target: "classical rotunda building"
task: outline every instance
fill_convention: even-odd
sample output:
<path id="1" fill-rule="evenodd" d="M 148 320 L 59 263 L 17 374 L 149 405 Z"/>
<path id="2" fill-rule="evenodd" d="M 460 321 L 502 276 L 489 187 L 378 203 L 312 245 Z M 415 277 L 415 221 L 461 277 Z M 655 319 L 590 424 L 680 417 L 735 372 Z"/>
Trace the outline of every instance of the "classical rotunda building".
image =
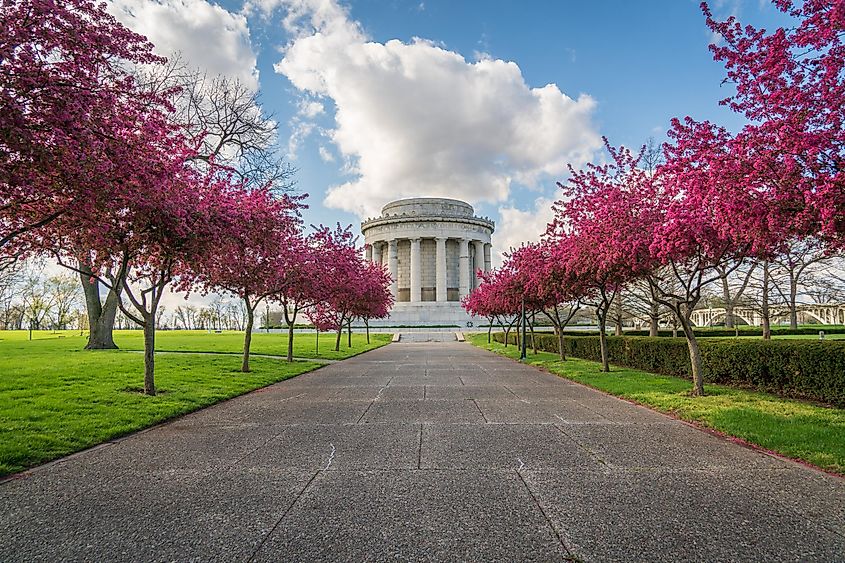
<path id="1" fill-rule="evenodd" d="M 429 325 L 438 324 L 455 324 L 466 326 L 474 320 L 464 312 L 460 305 L 460 300 L 478 286 L 480 281 L 476 275 L 477 270 L 488 271 L 491 267 L 491 237 L 495 225 L 489 218 L 475 217 L 473 207 L 463 201 L 441 198 L 412 198 L 395 201 L 384 206 L 381 216 L 363 221 L 361 227 L 365 239 L 367 259 L 387 266 L 394 282 L 390 288 L 396 302 L 385 324 Z"/>

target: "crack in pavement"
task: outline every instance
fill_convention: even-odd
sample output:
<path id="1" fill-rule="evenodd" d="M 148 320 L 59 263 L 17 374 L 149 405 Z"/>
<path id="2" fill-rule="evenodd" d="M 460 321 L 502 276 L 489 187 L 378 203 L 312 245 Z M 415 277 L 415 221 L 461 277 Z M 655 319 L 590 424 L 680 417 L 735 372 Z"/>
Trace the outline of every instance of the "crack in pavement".
<path id="1" fill-rule="evenodd" d="M 324 466 L 323 471 L 327 471 L 330 467 L 332 464 L 335 457 L 336 452 L 336 448 L 333 443 L 330 443 L 331 451 L 327 462 L 325 468 Z"/>

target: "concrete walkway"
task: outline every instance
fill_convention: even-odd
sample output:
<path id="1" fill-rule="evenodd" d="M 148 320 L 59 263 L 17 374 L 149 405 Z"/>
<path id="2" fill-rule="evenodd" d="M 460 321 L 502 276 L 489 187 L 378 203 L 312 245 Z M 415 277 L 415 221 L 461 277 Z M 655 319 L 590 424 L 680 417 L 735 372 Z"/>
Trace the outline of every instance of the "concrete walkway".
<path id="1" fill-rule="evenodd" d="M 730 560 L 832 561 L 845 559 L 845 481 L 749 450 L 660 415 L 461 343 L 398 344 L 397 343 L 227 402 L 157 428 L 38 469 L 0 486 L 0 560 L 244 560 L 279 561 L 472 560 L 719 561 Z"/>

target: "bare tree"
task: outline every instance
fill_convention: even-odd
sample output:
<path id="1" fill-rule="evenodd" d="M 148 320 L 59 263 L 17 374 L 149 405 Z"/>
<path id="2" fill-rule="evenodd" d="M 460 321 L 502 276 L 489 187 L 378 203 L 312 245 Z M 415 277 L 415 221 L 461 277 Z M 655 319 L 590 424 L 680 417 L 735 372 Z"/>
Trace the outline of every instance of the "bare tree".
<path id="1" fill-rule="evenodd" d="M 20 263 L 16 263 L 5 269 L 0 269 L 0 328 L 8 330 L 15 324 L 13 320 L 19 318 L 19 301 L 23 276 L 22 267 Z"/>
<path id="2" fill-rule="evenodd" d="M 26 272 L 22 285 L 21 292 L 21 307 L 23 312 L 24 320 L 30 330 L 40 330 L 45 328 L 45 321 L 53 308 L 53 304 L 42 275 L 42 269 L 36 267 Z"/>
<path id="3" fill-rule="evenodd" d="M 53 305 L 52 309 L 53 323 L 54 328 L 61 330 L 66 329 L 75 318 L 76 309 L 80 303 L 81 291 L 79 285 L 72 275 L 58 275 L 52 277 L 47 280 L 45 288 Z"/>
<path id="4" fill-rule="evenodd" d="M 798 325 L 798 296 L 805 276 L 811 274 L 813 270 L 831 258 L 823 242 L 815 238 L 799 239 L 787 246 L 787 249 L 772 260 L 771 279 L 774 288 L 789 309 L 790 328 L 796 329 Z"/>
<path id="5" fill-rule="evenodd" d="M 719 302 L 725 309 L 725 328 L 736 328 L 735 308 L 741 304 L 744 294 L 748 287 L 758 263 L 754 261 L 744 263 L 740 268 L 730 263 L 720 264 L 714 267 L 719 277 L 721 293 L 719 297 Z"/>

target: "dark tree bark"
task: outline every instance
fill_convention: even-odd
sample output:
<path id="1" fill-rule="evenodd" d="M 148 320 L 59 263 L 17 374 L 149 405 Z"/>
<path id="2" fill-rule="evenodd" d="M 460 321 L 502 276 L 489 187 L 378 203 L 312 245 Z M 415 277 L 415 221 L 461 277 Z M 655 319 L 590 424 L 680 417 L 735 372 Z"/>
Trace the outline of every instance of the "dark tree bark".
<path id="1" fill-rule="evenodd" d="M 654 337 L 659 336 L 659 305 L 656 301 L 652 301 L 650 305 L 649 314 L 650 325 L 649 328 L 649 336 Z"/>
<path id="2" fill-rule="evenodd" d="M 241 371 L 245 373 L 250 371 L 249 361 L 250 357 L 251 336 L 254 323 L 254 312 L 257 305 L 250 302 L 249 297 L 243 299 L 246 307 L 247 319 L 245 330 L 243 355 Z"/>
<path id="3" fill-rule="evenodd" d="M 143 331 L 144 335 L 144 361 L 145 365 L 144 376 L 144 391 L 145 395 L 156 396 L 155 376 L 155 318 L 154 314 L 145 314 Z"/>
<path id="4" fill-rule="evenodd" d="M 79 275 L 85 298 L 89 327 L 89 337 L 85 349 L 118 349 L 113 337 L 114 326 L 120 298 L 119 292 L 120 282 L 113 284 L 108 293 L 105 302 L 101 302 L 100 291 L 100 285 L 89 266 L 80 260 L 79 265 Z"/>

